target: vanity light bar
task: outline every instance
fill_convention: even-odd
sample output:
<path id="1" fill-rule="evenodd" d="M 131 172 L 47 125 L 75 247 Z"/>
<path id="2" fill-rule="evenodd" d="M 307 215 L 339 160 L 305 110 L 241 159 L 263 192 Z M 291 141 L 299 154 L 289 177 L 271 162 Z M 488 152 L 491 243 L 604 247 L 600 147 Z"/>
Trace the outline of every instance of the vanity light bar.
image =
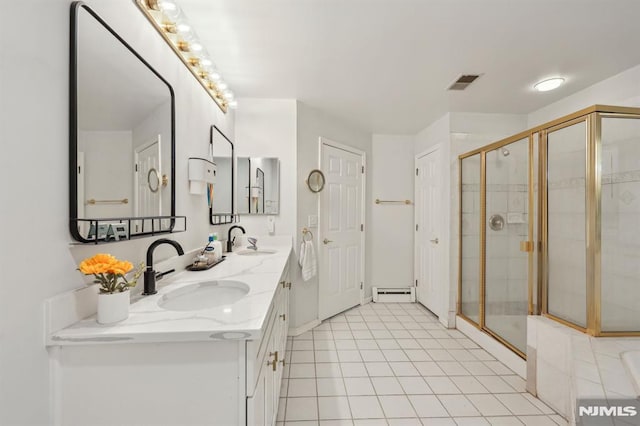
<path id="1" fill-rule="evenodd" d="M 228 85 L 223 81 L 219 72 L 214 68 L 211 60 L 178 5 L 172 0 L 135 0 L 138 7 L 158 32 L 216 103 L 222 111 L 226 113 L 229 107 L 233 108 L 237 105 L 232 92 L 228 89 Z"/>

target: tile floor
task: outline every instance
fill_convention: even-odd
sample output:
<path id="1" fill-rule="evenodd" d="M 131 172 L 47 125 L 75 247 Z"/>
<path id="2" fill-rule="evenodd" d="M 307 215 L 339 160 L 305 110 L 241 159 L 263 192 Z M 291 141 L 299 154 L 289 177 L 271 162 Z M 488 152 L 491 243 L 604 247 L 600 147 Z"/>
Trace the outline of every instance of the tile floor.
<path id="1" fill-rule="evenodd" d="M 324 322 L 311 331 L 288 340 L 288 365 L 284 373 L 277 422 L 277 426 L 312 425 L 392 426 L 401 425 L 567 425 L 566 421 L 539 400 L 525 392 L 525 381 L 458 331 L 445 329 L 430 312 L 416 304 L 370 304 L 348 310 Z"/>

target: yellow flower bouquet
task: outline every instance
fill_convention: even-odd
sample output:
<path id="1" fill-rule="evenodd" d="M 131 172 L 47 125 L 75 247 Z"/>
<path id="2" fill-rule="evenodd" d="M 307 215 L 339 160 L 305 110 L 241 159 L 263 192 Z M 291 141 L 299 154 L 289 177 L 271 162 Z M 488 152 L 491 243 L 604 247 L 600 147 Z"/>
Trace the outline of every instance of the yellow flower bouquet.
<path id="1" fill-rule="evenodd" d="M 94 275 L 95 279 L 94 283 L 100 284 L 100 294 L 112 294 L 118 292 L 123 292 L 135 286 L 144 268 L 144 263 L 141 263 L 131 279 L 127 279 L 126 276 L 133 268 L 133 264 L 127 261 L 122 261 L 109 254 L 104 254 L 100 253 L 84 260 L 80 264 L 78 270 L 87 275 Z"/>

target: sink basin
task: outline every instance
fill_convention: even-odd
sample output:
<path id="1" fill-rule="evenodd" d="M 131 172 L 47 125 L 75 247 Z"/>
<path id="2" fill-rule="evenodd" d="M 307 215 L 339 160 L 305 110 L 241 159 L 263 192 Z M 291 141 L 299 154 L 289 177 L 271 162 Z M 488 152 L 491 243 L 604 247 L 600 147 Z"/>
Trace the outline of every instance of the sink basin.
<path id="1" fill-rule="evenodd" d="M 193 311 L 213 308 L 219 306 L 232 304 L 244 297 L 250 290 L 249 286 L 243 282 L 231 280 L 216 280 L 196 283 L 188 285 L 172 291 L 163 296 L 158 302 L 158 306 L 166 310 L 181 311 Z"/>
<path id="2" fill-rule="evenodd" d="M 255 250 L 249 249 L 243 249 L 235 252 L 236 254 L 244 256 L 257 256 L 268 255 L 276 253 L 276 250 L 268 249 L 259 249 Z"/>

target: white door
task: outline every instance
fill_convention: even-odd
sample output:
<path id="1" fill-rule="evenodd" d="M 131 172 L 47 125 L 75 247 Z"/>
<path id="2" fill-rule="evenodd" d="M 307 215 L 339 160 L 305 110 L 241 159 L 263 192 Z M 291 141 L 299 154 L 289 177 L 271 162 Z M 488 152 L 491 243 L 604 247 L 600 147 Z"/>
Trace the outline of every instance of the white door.
<path id="1" fill-rule="evenodd" d="M 157 139 L 135 148 L 134 154 L 135 170 L 134 199 L 134 217 L 158 216 L 162 215 L 161 203 L 162 201 L 162 189 L 160 163 L 161 165 L 160 150 L 160 134 Z M 133 224 L 133 232 L 151 232 L 151 220 Z M 157 222 L 154 226 L 158 226 Z"/>
<path id="2" fill-rule="evenodd" d="M 363 170 L 364 154 L 354 152 L 327 144 L 325 139 L 321 146 L 321 163 L 326 182 L 320 198 L 320 236 L 319 247 L 320 252 L 319 285 L 319 319 L 323 320 L 361 303 L 361 287 L 363 283 L 362 257 L 364 252 L 363 235 L 363 213 L 364 174 Z"/>
<path id="3" fill-rule="evenodd" d="M 447 283 L 442 283 L 442 268 L 446 267 L 443 263 L 441 233 L 443 223 L 442 219 L 441 176 L 439 150 L 435 149 L 424 156 L 416 157 L 416 177 L 415 192 L 416 208 L 415 269 L 417 284 L 417 300 L 438 316 L 442 316 L 442 291 L 447 287 Z"/>

